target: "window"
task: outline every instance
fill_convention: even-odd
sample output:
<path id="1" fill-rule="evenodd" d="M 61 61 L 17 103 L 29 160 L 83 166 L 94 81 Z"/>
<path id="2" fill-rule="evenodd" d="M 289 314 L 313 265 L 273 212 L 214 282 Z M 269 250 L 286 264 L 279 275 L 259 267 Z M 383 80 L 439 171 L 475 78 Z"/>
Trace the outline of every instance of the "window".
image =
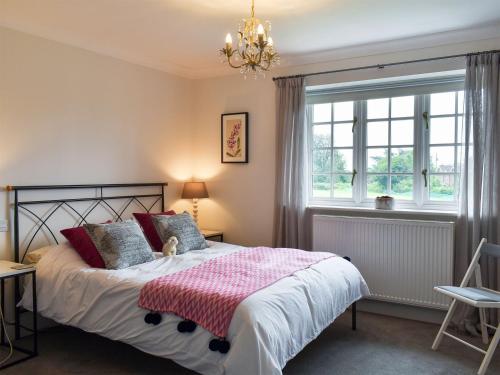
<path id="1" fill-rule="evenodd" d="M 460 152 L 459 131 L 463 115 L 463 76 L 443 80 L 421 81 L 396 85 L 342 88 L 325 92 L 308 92 L 309 154 L 309 196 L 312 203 L 370 206 L 377 195 L 392 195 L 397 201 L 399 207 L 411 208 L 452 209 L 456 207 Z"/>

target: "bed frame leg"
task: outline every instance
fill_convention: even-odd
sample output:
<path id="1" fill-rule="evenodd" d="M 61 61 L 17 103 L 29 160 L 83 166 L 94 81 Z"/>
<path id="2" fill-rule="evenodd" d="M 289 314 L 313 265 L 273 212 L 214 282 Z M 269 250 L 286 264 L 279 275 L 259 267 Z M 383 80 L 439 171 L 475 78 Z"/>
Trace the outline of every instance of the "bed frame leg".
<path id="1" fill-rule="evenodd" d="M 356 322 L 357 315 L 356 302 L 355 302 L 351 305 L 352 321 L 352 330 L 356 331 L 357 321 Z M 343 258 L 350 262 L 351 262 L 351 258 L 347 256 L 344 256 Z"/>
<path id="2" fill-rule="evenodd" d="M 351 305 L 352 321 L 352 330 L 356 331 L 356 327 L 357 321 L 356 322 L 357 315 L 356 302 L 355 302 Z"/>

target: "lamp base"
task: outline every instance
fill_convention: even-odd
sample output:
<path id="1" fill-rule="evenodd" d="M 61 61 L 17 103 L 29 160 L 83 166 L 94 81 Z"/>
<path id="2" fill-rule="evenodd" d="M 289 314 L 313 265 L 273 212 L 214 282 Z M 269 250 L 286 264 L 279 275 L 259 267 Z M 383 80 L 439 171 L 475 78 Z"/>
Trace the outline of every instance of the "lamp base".
<path id="1" fill-rule="evenodd" d="M 198 198 L 193 198 L 193 219 L 196 225 L 197 227 L 198 225 Z"/>

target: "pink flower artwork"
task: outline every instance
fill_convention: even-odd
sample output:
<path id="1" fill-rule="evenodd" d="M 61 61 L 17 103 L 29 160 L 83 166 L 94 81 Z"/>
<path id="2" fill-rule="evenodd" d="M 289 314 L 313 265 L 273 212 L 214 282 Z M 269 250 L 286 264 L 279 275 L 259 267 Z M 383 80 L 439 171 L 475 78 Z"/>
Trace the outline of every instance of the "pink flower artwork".
<path id="1" fill-rule="evenodd" d="M 229 113 L 221 115 L 221 142 L 220 146 L 221 154 L 221 163 L 248 163 L 248 112 L 243 112 L 241 113 Z"/>
<path id="2" fill-rule="evenodd" d="M 237 157 L 241 156 L 241 142 L 240 133 L 242 124 L 240 120 L 236 120 L 233 126 L 230 134 L 226 141 L 227 147 L 226 155 L 230 157 Z"/>

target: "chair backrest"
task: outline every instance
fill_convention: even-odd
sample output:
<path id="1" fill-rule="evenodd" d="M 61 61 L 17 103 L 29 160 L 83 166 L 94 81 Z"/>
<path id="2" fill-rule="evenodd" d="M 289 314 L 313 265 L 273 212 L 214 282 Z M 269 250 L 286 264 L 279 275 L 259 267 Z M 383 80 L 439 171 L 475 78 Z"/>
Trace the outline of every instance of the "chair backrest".
<path id="1" fill-rule="evenodd" d="M 492 256 L 498 258 L 500 258 L 500 245 L 493 244 L 489 243 L 486 243 L 482 246 L 481 251 L 482 255 L 487 255 Z"/>
<path id="2" fill-rule="evenodd" d="M 475 281 L 477 287 L 482 287 L 481 269 L 479 262 L 481 255 L 487 255 L 495 257 L 500 258 L 500 245 L 493 244 L 487 243 L 486 238 L 482 238 L 475 253 L 467 271 L 459 287 L 467 287 L 471 278 L 475 273 Z"/>
<path id="3" fill-rule="evenodd" d="M 487 244 L 487 238 L 482 238 L 474 254 L 470 264 L 460 284 L 460 287 L 467 287 L 472 276 L 475 274 L 476 278 L 476 285 L 480 287 L 482 284 L 479 261 L 482 254 L 483 254 L 483 250 Z"/>

